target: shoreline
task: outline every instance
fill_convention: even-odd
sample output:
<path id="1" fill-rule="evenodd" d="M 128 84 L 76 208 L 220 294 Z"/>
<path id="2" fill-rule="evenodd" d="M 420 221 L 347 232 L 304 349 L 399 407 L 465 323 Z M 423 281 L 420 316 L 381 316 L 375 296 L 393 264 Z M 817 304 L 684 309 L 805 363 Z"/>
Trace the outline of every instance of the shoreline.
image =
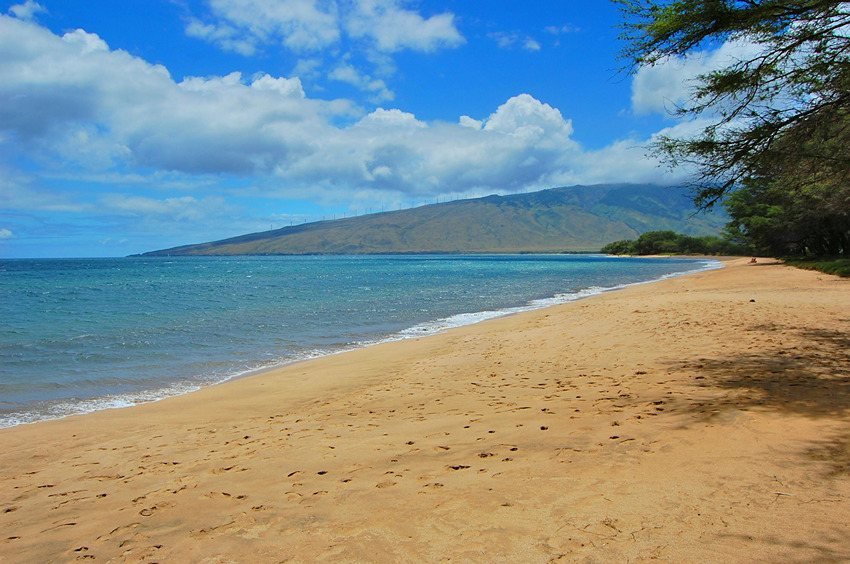
<path id="1" fill-rule="evenodd" d="M 582 300 L 457 328 L 424 338 L 395 341 L 304 362 L 152 403 L 0 430 L 4 463 L 0 469 L 0 559 L 16 562 L 74 559 L 85 555 L 107 560 L 366 561 L 433 560 L 632 560 L 837 561 L 850 559 L 850 351 L 848 340 L 850 301 L 846 280 L 765 261 L 752 266 L 737 258 L 723 268 L 636 286 Z"/>
<path id="2" fill-rule="evenodd" d="M 55 403 L 46 408 L 50 412 L 55 410 L 61 412 L 56 414 L 25 412 L 15 412 L 3 415 L 0 419 L 0 430 L 95 413 L 106 410 L 125 409 L 197 392 L 201 389 L 271 372 L 293 365 L 339 354 L 343 354 L 384 343 L 431 336 L 454 329 L 508 316 L 555 306 L 642 284 L 650 284 L 667 279 L 722 268 L 724 261 L 733 260 L 729 257 L 711 257 L 707 256 L 677 257 L 660 256 L 644 257 L 635 256 L 630 258 L 653 258 L 693 260 L 703 261 L 701 265 L 695 263 L 696 269 L 665 275 L 654 279 L 608 287 L 591 287 L 568 293 L 559 293 L 547 298 L 529 300 L 524 305 L 507 307 L 496 310 L 487 310 L 463 313 L 419 323 L 373 340 L 350 343 L 336 350 L 310 350 L 292 359 L 275 361 L 270 364 L 233 373 L 216 380 L 198 379 L 177 381 L 157 389 L 143 390 L 115 396 L 105 396 L 90 398 L 72 403 L 68 400 Z M 16 421 L 8 425 L 6 421 Z"/>

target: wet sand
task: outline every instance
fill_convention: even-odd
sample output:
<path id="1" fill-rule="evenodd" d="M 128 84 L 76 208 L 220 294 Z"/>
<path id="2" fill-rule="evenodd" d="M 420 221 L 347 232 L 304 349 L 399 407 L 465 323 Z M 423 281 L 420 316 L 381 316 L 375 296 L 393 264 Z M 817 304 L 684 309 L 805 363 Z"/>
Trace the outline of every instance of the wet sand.
<path id="1" fill-rule="evenodd" d="M 1 430 L 0 438 L 0 562 L 95 560 L 200 562 L 313 561 L 721 561 L 850 561 L 850 281 L 761 261 L 734 260 L 723 269 L 629 288 L 569 304 L 491 321 L 416 340 L 384 344 L 304 363 L 151 404 Z"/>

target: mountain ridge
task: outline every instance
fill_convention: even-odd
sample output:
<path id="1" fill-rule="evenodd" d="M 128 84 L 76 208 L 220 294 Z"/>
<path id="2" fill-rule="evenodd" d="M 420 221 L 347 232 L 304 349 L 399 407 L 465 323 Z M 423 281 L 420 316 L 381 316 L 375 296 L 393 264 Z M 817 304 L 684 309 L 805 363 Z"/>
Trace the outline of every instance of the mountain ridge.
<path id="1" fill-rule="evenodd" d="M 695 215 L 697 211 L 685 189 L 648 184 L 600 184 L 552 188 L 530 193 L 487 196 L 346 218 L 313 222 L 198 244 L 185 245 L 144 253 L 140 256 L 359 254 L 426 253 L 494 253 L 594 251 L 615 240 L 634 238 L 647 231 L 669 229 L 692 235 L 717 234 L 727 219 L 718 213 Z"/>

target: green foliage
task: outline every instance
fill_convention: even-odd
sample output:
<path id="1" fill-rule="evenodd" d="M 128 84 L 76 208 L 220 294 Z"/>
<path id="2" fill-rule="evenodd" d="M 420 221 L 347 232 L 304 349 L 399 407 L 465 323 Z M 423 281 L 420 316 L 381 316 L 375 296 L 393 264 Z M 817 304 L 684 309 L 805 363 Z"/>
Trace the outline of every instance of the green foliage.
<path id="1" fill-rule="evenodd" d="M 723 199 L 732 220 L 725 231 L 730 241 L 752 246 L 757 252 L 775 255 L 850 255 L 850 33 L 850 3 L 833 0 L 617 0 L 627 18 L 625 36 L 630 42 L 625 55 L 637 66 L 654 64 L 732 39 L 745 46 L 741 59 L 698 78 L 689 103 L 678 109 L 679 116 L 710 120 L 699 135 L 689 138 L 661 137 L 657 145 L 671 164 L 690 163 L 699 171 L 697 204 L 708 207 Z"/>
<path id="2" fill-rule="evenodd" d="M 630 240 L 620 240 L 608 244 L 601 248 L 601 252 L 604 253 L 614 255 L 622 255 L 635 254 L 634 247 L 634 241 Z"/>
<path id="3" fill-rule="evenodd" d="M 764 156 L 753 167 L 754 175 L 742 182 L 740 188 L 731 194 L 725 204 L 732 220 L 726 230 L 731 236 L 744 239 L 763 252 L 779 256 L 794 255 L 832 256 L 850 253 L 850 170 L 843 165 L 841 158 L 815 161 Z M 840 113 L 833 116 L 828 123 L 813 125 L 805 121 L 781 136 L 775 143 L 780 154 L 803 150 L 808 154 L 832 154 L 840 157 L 850 151 L 850 116 Z M 813 130 L 807 135 L 799 134 L 799 129 L 809 127 Z"/>
<path id="4" fill-rule="evenodd" d="M 786 264 L 800 268 L 811 270 L 815 270 L 829 274 L 832 274 L 844 277 L 850 277 L 850 259 L 844 258 L 835 258 L 837 259 L 825 260 L 812 259 L 808 260 L 786 260 Z"/>
<path id="5" fill-rule="evenodd" d="M 630 42 L 625 54 L 635 67 L 660 63 L 672 56 L 684 55 L 731 39 L 753 47 L 742 51 L 742 59 L 698 78 L 689 103 L 677 110 L 681 117 L 702 117 L 711 121 L 699 135 L 691 138 L 662 137 L 656 145 L 672 164 L 691 163 L 699 170 L 699 205 L 711 206 L 747 178 L 761 177 L 766 167 L 781 160 L 791 168 L 819 171 L 821 176 L 836 173 L 843 178 L 850 169 L 850 145 L 846 141 L 846 118 L 850 110 L 850 37 L 846 32 L 850 23 L 850 4 L 833 0 L 616 0 L 626 18 L 624 37 Z M 844 138 L 837 143 L 827 142 L 838 133 Z M 806 184 L 807 177 L 793 181 Z"/>
<path id="6" fill-rule="evenodd" d="M 651 231 L 640 235 L 637 240 L 623 240 L 610 243 L 601 249 L 602 253 L 617 255 L 651 255 L 660 254 L 739 255 L 748 254 L 749 249 L 730 240 L 714 236 L 707 236 L 695 237 L 681 234 L 671 231 Z"/>
<path id="7" fill-rule="evenodd" d="M 750 179 L 738 190 L 732 193 L 725 203 L 732 219 L 725 230 L 729 239 L 749 242 L 758 253 L 779 256 L 832 256 L 850 253 L 850 191 L 846 185 L 837 187 L 826 183 L 813 182 L 807 185 L 797 186 L 778 180 Z"/>

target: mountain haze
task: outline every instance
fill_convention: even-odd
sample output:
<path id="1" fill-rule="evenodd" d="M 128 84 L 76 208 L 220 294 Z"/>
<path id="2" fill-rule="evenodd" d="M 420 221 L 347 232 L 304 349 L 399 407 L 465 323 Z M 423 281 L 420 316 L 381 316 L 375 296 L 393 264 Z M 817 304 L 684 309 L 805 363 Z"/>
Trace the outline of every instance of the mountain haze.
<path id="1" fill-rule="evenodd" d="M 654 185 L 614 184 L 555 188 L 531 193 L 469 199 L 336 220 L 308 223 L 216 241 L 149 252 L 142 256 L 220 255 L 356 254 L 381 253 L 491 253 L 593 251 L 612 241 L 635 238 L 646 231 L 669 229 L 691 235 L 717 234 L 727 218 L 718 212 L 697 214 L 687 190 Z"/>

